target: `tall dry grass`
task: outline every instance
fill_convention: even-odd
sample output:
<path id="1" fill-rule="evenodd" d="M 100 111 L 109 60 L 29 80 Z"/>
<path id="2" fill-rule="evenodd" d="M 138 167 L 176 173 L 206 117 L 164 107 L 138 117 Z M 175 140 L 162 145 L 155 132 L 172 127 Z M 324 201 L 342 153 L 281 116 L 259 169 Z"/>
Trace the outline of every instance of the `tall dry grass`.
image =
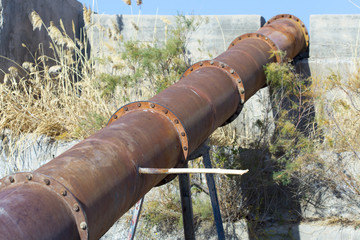
<path id="1" fill-rule="evenodd" d="M 102 98 L 98 85 L 93 65 L 93 61 L 88 54 L 88 38 L 85 31 L 79 38 L 70 38 L 65 29 L 62 21 L 59 22 L 60 29 L 52 21 L 47 27 L 39 16 L 34 10 L 31 14 L 31 21 L 34 29 L 44 29 L 48 34 L 51 40 L 50 45 L 53 55 L 47 57 L 44 53 L 44 45 L 40 43 L 38 51 L 34 54 L 31 62 L 26 62 L 10 67 L 5 74 L 4 81 L 0 85 L 0 129 L 10 129 L 13 136 L 17 136 L 28 133 L 43 134 L 58 139 L 65 139 L 84 138 L 99 128 L 111 114 L 114 109 L 109 109 L 106 99 Z M 89 19 L 89 9 L 84 9 L 84 17 Z M 72 35 L 76 36 L 73 22 Z M 24 48 L 28 47 L 23 43 Z"/>

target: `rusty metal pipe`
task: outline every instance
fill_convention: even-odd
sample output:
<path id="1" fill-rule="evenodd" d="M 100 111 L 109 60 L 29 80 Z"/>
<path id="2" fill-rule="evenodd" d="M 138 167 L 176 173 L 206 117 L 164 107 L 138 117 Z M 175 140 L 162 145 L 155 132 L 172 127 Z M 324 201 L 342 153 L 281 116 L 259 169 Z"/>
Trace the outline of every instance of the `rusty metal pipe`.
<path id="1" fill-rule="evenodd" d="M 185 72 L 181 80 L 146 102 L 137 102 L 128 104 L 119 109 L 110 119 L 108 126 L 73 147 L 48 163 L 31 173 L 20 173 L 0 179 L 0 236 L 13 239 L 98 239 L 129 209 L 153 187 L 171 180 L 173 176 L 165 175 L 143 175 L 138 173 L 138 168 L 169 168 L 185 166 L 188 155 L 199 147 L 216 128 L 234 119 L 240 111 L 243 104 L 265 84 L 263 66 L 267 63 L 280 60 L 279 56 L 271 58 L 271 51 L 285 51 L 290 59 L 307 48 L 308 40 L 307 32 L 301 21 L 292 15 L 280 15 L 273 18 L 263 27 L 255 33 L 243 35 L 234 40 L 227 51 L 212 60 L 196 63 Z"/>

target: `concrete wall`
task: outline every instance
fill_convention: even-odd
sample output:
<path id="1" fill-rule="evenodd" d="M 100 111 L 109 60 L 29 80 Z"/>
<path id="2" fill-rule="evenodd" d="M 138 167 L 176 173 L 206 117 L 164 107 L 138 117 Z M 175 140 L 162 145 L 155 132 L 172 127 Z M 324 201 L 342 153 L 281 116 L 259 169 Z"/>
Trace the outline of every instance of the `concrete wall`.
<path id="1" fill-rule="evenodd" d="M 93 56 L 102 57 L 112 54 L 110 46 L 118 49 L 120 42 L 109 37 L 109 31 L 104 31 L 104 29 L 119 29 L 123 41 L 136 40 L 143 42 L 164 41 L 167 37 L 167 31 L 176 27 L 176 16 L 132 15 L 114 15 L 94 14 L 92 24 L 86 26 L 89 31 L 89 35 L 91 43 Z M 194 62 L 205 59 L 209 59 L 218 55 L 227 49 L 230 43 L 239 35 L 255 31 L 261 27 L 264 22 L 263 16 L 255 15 L 235 15 L 233 16 L 207 16 L 195 17 L 196 21 L 200 21 L 201 23 L 197 30 L 190 35 L 187 50 Z"/>
<path id="2" fill-rule="evenodd" d="M 55 25 L 59 26 L 59 20 L 62 19 L 69 36 L 73 36 L 72 31 L 72 19 L 74 22 L 77 36 L 79 35 L 80 27 L 83 27 L 82 14 L 82 6 L 77 0 L 25 0 L 0 0 L 0 57 L 0 69 L 8 73 L 8 67 L 17 65 L 3 57 L 10 59 L 21 65 L 25 61 L 34 61 L 32 56 L 38 49 L 40 43 L 43 43 L 45 54 L 51 56 L 51 51 L 49 48 L 49 44 L 50 40 L 47 33 L 43 27 L 41 31 L 37 30 L 33 31 L 32 25 L 30 21 L 30 13 L 34 10 L 40 15 L 46 25 L 49 26 L 50 21 L 54 21 Z M 27 47 L 28 49 L 22 47 L 23 42 Z M 2 78 L 2 73 L 0 73 L 0 77 Z"/>

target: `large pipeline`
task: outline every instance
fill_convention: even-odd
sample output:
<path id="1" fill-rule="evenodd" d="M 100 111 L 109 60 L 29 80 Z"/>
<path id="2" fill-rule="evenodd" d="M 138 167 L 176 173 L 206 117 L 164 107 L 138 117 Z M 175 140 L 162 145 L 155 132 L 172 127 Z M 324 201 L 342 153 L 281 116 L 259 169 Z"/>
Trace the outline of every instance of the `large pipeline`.
<path id="1" fill-rule="evenodd" d="M 274 17 L 255 33 L 246 34 L 234 39 L 228 50 L 212 60 L 199 62 L 190 67 L 179 81 L 148 101 L 131 103 L 122 107 L 110 118 L 109 125 L 33 172 L 13 174 L 0 180 L 0 239 L 98 239 L 127 211 L 154 186 L 168 182 L 174 176 L 158 175 L 142 175 L 138 173 L 138 167 L 157 168 L 171 168 L 183 166 L 187 160 L 187 156 L 199 147 L 215 129 L 233 120 L 239 113 L 243 104 L 261 88 L 266 85 L 263 66 L 270 62 L 280 61 L 279 56 L 271 54 L 283 50 L 290 60 L 308 47 L 308 34 L 303 23 L 294 16 L 285 14 Z"/>

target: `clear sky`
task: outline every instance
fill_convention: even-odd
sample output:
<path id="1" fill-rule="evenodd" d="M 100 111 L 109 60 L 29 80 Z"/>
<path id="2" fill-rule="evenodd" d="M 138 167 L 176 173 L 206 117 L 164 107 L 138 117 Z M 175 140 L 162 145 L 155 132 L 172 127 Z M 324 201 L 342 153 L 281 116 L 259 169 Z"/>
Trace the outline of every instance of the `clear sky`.
<path id="1" fill-rule="evenodd" d="M 180 0 L 144 0 L 140 9 L 136 4 L 136 0 L 132 0 L 132 7 L 128 6 L 121 0 L 78 0 L 82 3 L 93 8 L 93 10 L 99 13 L 112 14 L 138 14 L 141 9 L 141 14 L 152 15 L 158 14 L 163 15 L 189 14 L 200 15 L 244 15 L 251 14 L 262 15 L 267 20 L 278 14 L 287 13 L 292 14 L 300 18 L 306 25 L 309 30 L 309 16 L 315 14 L 360 14 L 360 0 L 271 0 Z M 94 8 L 92 7 L 94 2 Z"/>

